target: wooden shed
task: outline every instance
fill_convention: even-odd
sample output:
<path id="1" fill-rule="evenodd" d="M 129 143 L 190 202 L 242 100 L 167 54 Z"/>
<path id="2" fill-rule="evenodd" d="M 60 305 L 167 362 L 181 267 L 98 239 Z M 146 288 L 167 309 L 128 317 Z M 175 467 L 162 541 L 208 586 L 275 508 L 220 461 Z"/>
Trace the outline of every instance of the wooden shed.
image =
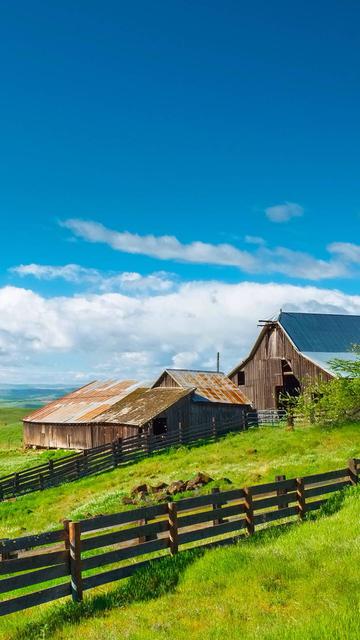
<path id="1" fill-rule="evenodd" d="M 282 406 L 281 395 L 285 393 L 297 396 L 306 384 L 317 379 L 330 380 L 335 374 L 331 367 L 331 362 L 334 358 L 351 359 L 356 357 L 351 351 L 352 344 L 360 344 L 360 316 L 336 314 L 326 314 L 281 312 L 276 320 L 260 321 L 261 331 L 249 355 L 230 372 L 229 377 L 248 398 L 256 409 L 276 409 Z"/>
<path id="2" fill-rule="evenodd" d="M 104 443 L 99 441 L 93 435 L 90 425 L 97 416 L 102 414 L 126 396 L 138 388 L 138 384 L 135 380 L 109 381 L 95 381 L 72 392 L 50 403 L 26 416 L 23 420 L 24 428 L 23 432 L 24 438 L 24 445 L 42 448 L 53 448 L 86 449 Z M 112 441 L 113 431 L 110 426 L 101 438 L 102 441 Z"/>
<path id="3" fill-rule="evenodd" d="M 115 394 L 101 405 L 100 391 L 102 383 L 94 383 L 39 410 L 24 419 L 24 439 L 27 446 L 72 448 L 85 449 L 111 442 L 118 437 L 124 438 L 141 433 L 158 435 L 177 431 L 180 426 L 185 431 L 203 424 L 209 424 L 215 420 L 219 423 L 230 422 L 243 425 L 248 403 L 242 392 L 223 373 L 176 370 L 168 370 L 163 372 L 151 388 L 137 387 L 133 381 L 113 383 L 114 391 L 120 385 L 123 390 L 122 397 L 115 399 Z"/>

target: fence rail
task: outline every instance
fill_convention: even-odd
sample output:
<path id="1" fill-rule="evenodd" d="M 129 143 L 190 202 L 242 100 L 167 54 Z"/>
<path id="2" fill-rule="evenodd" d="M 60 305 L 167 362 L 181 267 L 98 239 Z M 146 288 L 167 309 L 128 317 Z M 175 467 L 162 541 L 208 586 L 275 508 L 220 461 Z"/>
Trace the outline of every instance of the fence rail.
<path id="1" fill-rule="evenodd" d="M 230 432 L 242 431 L 250 427 L 266 424 L 275 424 L 286 417 L 285 412 L 276 411 L 268 412 L 258 412 L 245 414 L 236 421 L 217 423 L 213 418 L 211 422 L 185 428 L 181 423 L 177 430 L 163 435 L 154 435 L 140 434 L 123 439 L 119 438 L 113 442 L 78 453 L 71 454 L 61 459 L 47 462 L 0 478 L 0 501 L 15 497 L 24 494 L 48 488 L 113 469 L 121 465 L 130 463 L 167 448 L 173 446 L 194 444 L 197 440 L 204 438 L 214 440 L 223 436 Z"/>
<path id="2" fill-rule="evenodd" d="M 0 541 L 0 595 L 0 615 L 5 615 L 71 595 L 74 601 L 81 601 L 86 590 L 125 578 L 151 561 L 157 560 L 169 553 L 173 555 L 190 546 L 211 546 L 231 543 L 277 522 L 290 523 L 297 519 L 304 519 L 307 513 L 319 509 L 333 493 L 358 482 L 360 459 L 350 459 L 346 468 L 299 478 L 286 479 L 284 475 L 273 482 L 221 492 L 214 488 L 210 494 L 187 498 L 176 502 L 162 503 L 75 522 L 65 520 L 61 529 L 36 535 Z"/>

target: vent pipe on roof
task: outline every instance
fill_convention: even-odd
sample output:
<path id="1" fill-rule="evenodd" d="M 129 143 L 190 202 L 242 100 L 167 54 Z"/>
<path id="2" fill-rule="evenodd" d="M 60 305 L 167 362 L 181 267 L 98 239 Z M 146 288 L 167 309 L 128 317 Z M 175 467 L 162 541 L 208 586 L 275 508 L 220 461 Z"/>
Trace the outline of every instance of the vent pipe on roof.
<path id="1" fill-rule="evenodd" d="M 217 352 L 217 365 L 216 370 L 218 374 L 220 371 L 220 352 Z"/>

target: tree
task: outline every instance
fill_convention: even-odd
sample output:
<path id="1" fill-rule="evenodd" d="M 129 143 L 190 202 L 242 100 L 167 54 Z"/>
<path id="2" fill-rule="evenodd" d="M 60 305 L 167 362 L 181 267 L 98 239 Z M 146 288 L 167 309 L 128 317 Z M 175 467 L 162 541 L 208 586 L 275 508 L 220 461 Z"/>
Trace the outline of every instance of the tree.
<path id="1" fill-rule="evenodd" d="M 344 422 L 344 420 L 354 420 L 360 418 L 360 345 L 354 345 L 351 352 L 355 355 L 353 359 L 333 359 L 330 363 L 332 369 L 336 374 L 335 378 L 327 382 L 319 380 L 315 383 L 305 384 L 303 393 L 298 397 L 296 405 L 296 412 L 305 415 L 311 422 L 329 422 L 333 423 Z"/>

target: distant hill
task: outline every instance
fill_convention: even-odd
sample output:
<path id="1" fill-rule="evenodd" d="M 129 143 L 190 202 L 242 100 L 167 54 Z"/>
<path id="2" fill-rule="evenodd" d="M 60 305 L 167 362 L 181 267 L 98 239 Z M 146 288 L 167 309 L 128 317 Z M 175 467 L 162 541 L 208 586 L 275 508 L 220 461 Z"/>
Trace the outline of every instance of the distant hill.
<path id="1" fill-rule="evenodd" d="M 19 385 L 10 385 L 0 384 L 0 405 L 13 406 L 25 406 L 30 408 L 34 408 L 47 403 L 71 391 L 73 387 L 51 387 L 41 386 Z"/>

